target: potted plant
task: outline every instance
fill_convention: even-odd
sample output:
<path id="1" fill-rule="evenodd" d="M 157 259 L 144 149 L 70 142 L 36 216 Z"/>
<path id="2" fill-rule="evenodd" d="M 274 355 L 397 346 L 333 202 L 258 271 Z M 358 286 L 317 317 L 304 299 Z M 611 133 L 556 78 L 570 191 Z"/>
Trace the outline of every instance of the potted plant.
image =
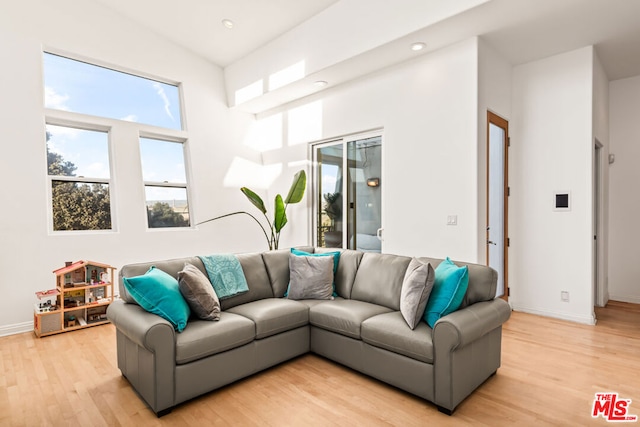
<path id="1" fill-rule="evenodd" d="M 247 187 L 242 187 L 240 190 L 257 209 L 263 214 L 267 224 L 267 227 L 253 215 L 245 211 L 238 211 L 223 215 L 198 223 L 198 225 L 234 215 L 243 214 L 250 216 L 261 228 L 267 241 L 268 246 L 270 250 L 278 249 L 280 236 L 282 230 L 288 221 L 286 214 L 287 206 L 298 203 L 303 199 L 306 187 L 306 174 L 304 170 L 300 170 L 294 176 L 293 180 L 286 198 L 283 199 L 281 195 L 277 194 L 274 201 L 274 212 L 272 221 L 268 218 L 266 207 L 261 197 Z"/>

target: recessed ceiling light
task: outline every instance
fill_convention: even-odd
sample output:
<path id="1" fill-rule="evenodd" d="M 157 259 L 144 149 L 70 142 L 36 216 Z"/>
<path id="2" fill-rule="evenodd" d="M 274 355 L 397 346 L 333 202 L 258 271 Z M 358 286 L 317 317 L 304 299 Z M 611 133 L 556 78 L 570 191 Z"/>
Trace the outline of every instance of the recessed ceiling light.
<path id="1" fill-rule="evenodd" d="M 426 46 L 426 44 L 422 42 L 416 42 L 411 45 L 411 49 L 414 51 L 419 51 L 425 48 Z"/>
<path id="2" fill-rule="evenodd" d="M 322 87 L 324 87 L 328 85 L 328 82 L 323 80 L 320 80 L 315 82 L 314 81 L 314 85 L 321 88 Z"/>
<path id="3" fill-rule="evenodd" d="M 224 19 L 220 22 L 227 28 L 230 29 L 234 27 L 234 22 L 229 19 Z"/>

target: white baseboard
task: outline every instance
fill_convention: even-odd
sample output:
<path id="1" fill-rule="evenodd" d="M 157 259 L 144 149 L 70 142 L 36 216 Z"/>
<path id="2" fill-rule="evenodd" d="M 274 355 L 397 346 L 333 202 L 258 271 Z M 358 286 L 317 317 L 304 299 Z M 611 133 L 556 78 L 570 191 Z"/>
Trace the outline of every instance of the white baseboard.
<path id="1" fill-rule="evenodd" d="M 638 296 L 618 295 L 610 294 L 609 296 L 609 300 L 631 303 L 640 304 L 640 297 Z"/>
<path id="2" fill-rule="evenodd" d="M 0 337 L 5 336 L 28 332 L 33 331 L 33 321 L 28 321 L 26 322 L 19 323 L 8 325 L 0 325 Z"/>
<path id="3" fill-rule="evenodd" d="M 572 314 L 564 312 L 556 312 L 552 311 L 542 310 L 519 306 L 511 304 L 514 311 L 516 311 L 553 318 L 570 321 L 583 324 L 592 325 L 596 325 L 595 313 L 590 316 L 579 316 Z"/>

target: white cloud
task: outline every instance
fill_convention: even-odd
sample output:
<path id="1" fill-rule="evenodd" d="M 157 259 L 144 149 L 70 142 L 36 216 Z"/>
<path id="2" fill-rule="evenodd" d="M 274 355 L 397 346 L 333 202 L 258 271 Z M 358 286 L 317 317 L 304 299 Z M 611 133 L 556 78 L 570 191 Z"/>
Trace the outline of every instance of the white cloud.
<path id="1" fill-rule="evenodd" d="M 45 87 L 45 107 L 50 108 L 67 111 L 71 109 L 65 104 L 69 99 L 69 95 L 62 95 L 57 93 L 53 88 L 49 87 Z"/>
<path id="2" fill-rule="evenodd" d="M 155 82 L 153 86 L 156 91 L 156 93 L 160 96 L 164 103 L 165 112 L 166 112 L 169 117 L 173 120 L 175 119 L 171 113 L 170 108 L 171 105 L 169 100 L 164 90 L 164 89 L 159 83 Z"/>
<path id="3" fill-rule="evenodd" d="M 121 120 L 126 121 L 132 122 L 136 122 L 138 121 L 138 117 L 134 114 L 130 114 L 122 118 L 121 119 Z"/>
<path id="4" fill-rule="evenodd" d="M 63 142 L 69 139 L 76 139 L 82 130 L 74 128 L 63 126 L 47 125 L 47 130 L 51 136 L 51 139 L 48 141 L 54 143 L 58 141 Z"/>
<path id="5" fill-rule="evenodd" d="M 87 176 L 96 177 L 109 177 L 110 175 L 109 169 L 107 164 L 100 162 L 94 162 L 86 166 L 86 170 Z"/>

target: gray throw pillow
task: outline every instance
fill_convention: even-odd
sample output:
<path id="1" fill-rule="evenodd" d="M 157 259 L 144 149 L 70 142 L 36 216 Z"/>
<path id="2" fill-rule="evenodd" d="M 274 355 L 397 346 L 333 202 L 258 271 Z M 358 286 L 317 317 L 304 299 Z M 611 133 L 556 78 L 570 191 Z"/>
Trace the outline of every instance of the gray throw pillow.
<path id="1" fill-rule="evenodd" d="M 289 256 L 290 278 L 289 288 L 287 298 L 296 300 L 303 299 L 333 299 L 333 283 L 334 275 L 333 271 L 334 263 L 334 256 L 321 256 L 317 257 L 309 256 L 298 256 L 291 254 Z"/>
<path id="2" fill-rule="evenodd" d="M 405 320 L 411 329 L 415 329 L 421 319 L 423 318 L 429 296 L 433 288 L 435 276 L 434 270 L 430 263 L 424 263 L 416 258 L 413 258 L 410 263 L 405 274 L 401 291 L 400 310 Z"/>
<path id="3" fill-rule="evenodd" d="M 194 265 L 186 263 L 182 271 L 178 271 L 178 281 L 180 291 L 189 306 L 198 318 L 205 320 L 219 320 L 221 310 L 219 300 L 211 283 L 207 277 Z"/>

